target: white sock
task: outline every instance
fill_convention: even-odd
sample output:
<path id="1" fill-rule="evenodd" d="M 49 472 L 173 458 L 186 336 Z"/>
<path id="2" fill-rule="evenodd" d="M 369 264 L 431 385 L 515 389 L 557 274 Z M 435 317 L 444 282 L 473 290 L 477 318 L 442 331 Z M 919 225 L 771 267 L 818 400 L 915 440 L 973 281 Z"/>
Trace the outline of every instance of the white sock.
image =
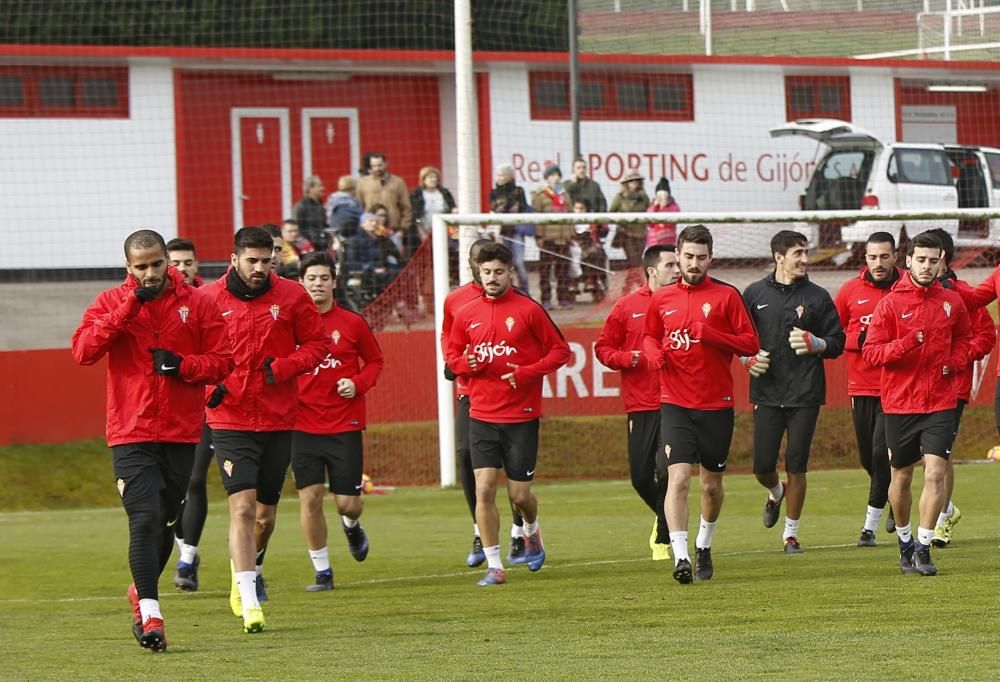
<path id="1" fill-rule="evenodd" d="M 784 493 L 784 488 L 783 484 L 779 481 L 775 487 L 768 489 L 770 498 L 772 501 L 777 502 L 781 501 Z"/>
<path id="2" fill-rule="evenodd" d="M 523 538 L 525 534 L 524 525 L 520 526 L 512 524 L 511 531 L 511 538 Z M 536 519 L 536 526 L 537 524 L 537 517 Z"/>
<path id="3" fill-rule="evenodd" d="M 896 525 L 896 532 L 901 544 L 906 545 L 911 543 L 913 539 L 912 536 L 911 524 L 903 526 Z"/>
<path id="4" fill-rule="evenodd" d="M 344 526 L 348 528 L 352 528 L 356 527 L 359 523 L 359 519 L 351 519 L 347 517 L 342 515 L 342 521 Z"/>
<path id="5" fill-rule="evenodd" d="M 695 544 L 696 548 L 701 549 L 710 548 L 712 544 L 712 539 L 717 522 L 707 522 L 702 516 L 700 519 L 699 531 L 697 535 Z"/>
<path id="6" fill-rule="evenodd" d="M 259 608 L 260 605 L 257 599 L 256 590 L 256 575 L 254 571 L 238 571 L 235 575 L 238 589 L 240 594 L 244 615 L 251 608 Z"/>
<path id="7" fill-rule="evenodd" d="M 787 539 L 790 537 L 798 537 L 800 521 L 799 519 L 792 520 L 786 516 L 783 534 L 782 536 L 783 540 Z"/>
<path id="8" fill-rule="evenodd" d="M 197 546 L 189 545 L 180 542 L 180 561 L 190 565 L 193 564 L 198 554 L 198 550 Z"/>
<path id="9" fill-rule="evenodd" d="M 688 531 L 672 531 L 669 533 L 670 539 L 670 543 L 674 553 L 675 565 L 682 559 L 686 559 L 690 561 L 690 556 L 687 543 L 688 539 Z"/>
<path id="10" fill-rule="evenodd" d="M 474 523 L 474 536 L 476 537 L 480 537 L 480 533 L 478 525 Z"/>
<path id="11" fill-rule="evenodd" d="M 154 599 L 140 599 L 139 602 L 141 616 L 141 620 L 143 624 L 150 618 L 157 618 L 162 620 L 162 617 L 158 600 Z"/>
<path id="12" fill-rule="evenodd" d="M 955 508 L 953 502 L 950 498 L 944 513 L 949 518 L 954 514 Z"/>
<path id="13" fill-rule="evenodd" d="M 917 539 L 920 544 L 926 546 L 930 546 L 934 533 L 933 529 L 927 529 L 922 527 L 918 527 L 917 535 Z"/>
<path id="14" fill-rule="evenodd" d="M 524 535 L 533 535 L 538 532 L 539 527 L 539 523 L 537 517 L 534 522 L 530 522 L 525 521 L 523 527 L 523 531 Z"/>
<path id="15" fill-rule="evenodd" d="M 174 539 L 179 549 L 182 549 L 185 545 L 183 538 L 175 537 Z"/>
<path id="16" fill-rule="evenodd" d="M 262 575 L 263 569 L 262 565 L 258 565 L 254 567 L 256 568 L 254 572 L 256 578 Z"/>
<path id="17" fill-rule="evenodd" d="M 866 511 L 866 517 L 864 525 L 864 530 L 874 532 L 877 530 L 881 516 L 884 511 L 880 508 L 876 508 L 869 505 Z"/>
<path id="18" fill-rule="evenodd" d="M 491 547 L 485 547 L 484 551 L 486 558 L 488 568 L 503 569 L 500 553 L 500 545 L 496 545 Z"/>
<path id="19" fill-rule="evenodd" d="M 315 570 L 317 572 L 325 571 L 330 569 L 329 555 L 328 548 L 326 546 L 318 550 L 309 550 L 309 555 Z"/>

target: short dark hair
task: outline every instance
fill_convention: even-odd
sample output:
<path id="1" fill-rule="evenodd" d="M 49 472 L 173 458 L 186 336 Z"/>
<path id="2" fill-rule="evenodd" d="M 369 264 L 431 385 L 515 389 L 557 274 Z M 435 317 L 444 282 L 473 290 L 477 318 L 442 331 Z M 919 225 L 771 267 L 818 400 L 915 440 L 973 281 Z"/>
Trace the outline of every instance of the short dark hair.
<path id="1" fill-rule="evenodd" d="M 933 233 L 928 230 L 917 235 L 910 241 L 907 253 L 907 255 L 913 256 L 916 248 L 933 248 L 942 249 L 942 245 L 940 239 Z"/>
<path id="2" fill-rule="evenodd" d="M 646 272 L 649 268 L 653 268 L 657 267 L 661 259 L 661 253 L 668 252 L 676 253 L 676 246 L 672 244 L 656 244 L 646 249 L 643 255 L 643 271 Z"/>
<path id="3" fill-rule="evenodd" d="M 274 244 L 272 236 L 265 230 L 259 227 L 251 226 L 241 228 L 234 234 L 234 253 L 239 254 L 249 248 L 265 248 L 270 250 L 274 248 Z"/>
<path id="4" fill-rule="evenodd" d="M 808 240 L 805 235 L 795 231 L 789 230 L 781 230 L 772 237 L 770 245 L 772 257 L 776 254 L 786 254 L 789 249 L 799 246 L 808 246 Z"/>
<path id="5" fill-rule="evenodd" d="M 499 260 L 506 265 L 510 265 L 513 261 L 513 257 L 511 249 L 504 244 L 496 243 L 490 243 L 481 247 L 476 259 L 477 264 L 481 264 L 495 260 Z"/>
<path id="6" fill-rule="evenodd" d="M 374 215 L 379 211 L 385 211 L 388 215 L 388 209 L 386 205 L 379 203 L 372 205 L 368 212 Z"/>
<path id="7" fill-rule="evenodd" d="M 481 238 L 474 241 L 470 247 L 469 253 L 471 259 L 475 253 L 477 257 L 478 254 L 484 246 L 495 243 L 492 239 Z"/>
<path id="8" fill-rule="evenodd" d="M 388 161 L 386 154 L 382 152 L 372 151 L 368 152 L 364 155 L 365 159 L 365 168 L 370 169 L 371 165 L 371 161 L 376 158 L 380 158 L 387 163 Z"/>
<path id="9" fill-rule="evenodd" d="M 950 265 L 954 258 L 956 249 L 953 238 L 947 231 L 942 228 L 935 228 L 926 232 L 936 236 L 940 242 L 946 264 L 950 267 Z"/>
<path id="10" fill-rule="evenodd" d="M 583 205 L 587 212 L 591 212 L 592 208 L 589 200 L 583 197 L 580 197 L 572 199 L 572 204 L 576 204 L 579 203 Z"/>
<path id="11" fill-rule="evenodd" d="M 696 224 L 685 227 L 680 233 L 677 238 L 677 250 L 679 251 L 686 242 L 697 244 L 707 245 L 710 256 L 713 252 L 713 238 L 710 232 L 706 226 L 702 224 Z"/>
<path id="12" fill-rule="evenodd" d="M 271 223 L 261 224 L 260 228 L 265 231 L 273 238 L 281 237 L 281 232 L 280 228 L 276 225 Z M 272 243 L 273 246 L 273 240 Z"/>
<path id="13" fill-rule="evenodd" d="M 156 231 L 147 229 L 143 229 L 134 232 L 127 237 L 124 243 L 124 251 L 127 260 L 132 250 L 144 249 L 159 246 L 163 251 L 165 256 L 167 250 L 165 242 L 162 236 Z"/>
<path id="14" fill-rule="evenodd" d="M 335 279 L 336 273 L 334 265 L 328 254 L 322 251 L 315 251 L 304 255 L 300 261 L 298 270 L 300 279 L 305 277 L 306 272 L 310 267 L 321 266 L 329 268 L 330 275 Z"/>
<path id="15" fill-rule="evenodd" d="M 881 243 L 889 243 L 894 252 L 896 249 L 896 245 L 895 238 L 889 232 L 879 231 L 871 234 L 867 240 L 866 244 Z"/>
<path id="16" fill-rule="evenodd" d="M 286 224 L 298 226 L 299 224 L 297 220 L 293 218 L 287 218 L 282 221 L 282 225 Z"/>
<path id="17" fill-rule="evenodd" d="M 196 255 L 196 251 L 194 243 L 188 239 L 180 238 L 174 238 L 166 243 L 166 248 L 167 252 L 178 251 L 189 251 Z"/>

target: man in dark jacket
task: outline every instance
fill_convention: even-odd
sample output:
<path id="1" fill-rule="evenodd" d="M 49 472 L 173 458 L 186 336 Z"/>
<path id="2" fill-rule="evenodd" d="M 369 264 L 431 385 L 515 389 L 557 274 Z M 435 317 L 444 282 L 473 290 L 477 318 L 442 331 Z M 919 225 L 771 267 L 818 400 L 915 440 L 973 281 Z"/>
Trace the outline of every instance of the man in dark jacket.
<path id="1" fill-rule="evenodd" d="M 806 493 L 806 474 L 811 443 L 821 405 L 826 401 L 826 387 L 823 360 L 836 358 L 844 352 L 845 338 L 834 303 L 825 289 L 810 282 L 807 275 L 808 240 L 800 233 L 783 229 L 771 239 L 771 249 L 775 264 L 774 272 L 747 287 L 743 298 L 758 330 L 761 350 L 756 356 L 743 358 L 743 365 L 751 373 L 750 402 L 754 403 L 754 472 L 758 481 L 770 492 L 764 510 L 764 526 L 770 528 L 777 522 L 782 500 L 788 496 L 783 541 L 785 553 L 802 552 L 798 539 L 800 519 Z M 777 463 L 782 437 L 788 432 L 785 461 L 788 482 L 781 482 L 777 473 Z"/>
<path id="2" fill-rule="evenodd" d="M 303 188 L 304 196 L 293 208 L 294 220 L 298 223 L 301 233 L 319 250 L 326 250 L 329 240 L 326 231 L 328 226 L 326 210 L 324 206 L 323 199 L 325 188 L 320 177 L 311 175 L 305 179 Z"/>
<path id="3" fill-rule="evenodd" d="M 573 164 L 571 177 L 564 184 L 566 192 L 572 201 L 584 200 L 591 211 L 598 212 L 607 212 L 607 202 L 599 184 L 587 176 L 587 165 L 583 158 L 578 158 Z"/>

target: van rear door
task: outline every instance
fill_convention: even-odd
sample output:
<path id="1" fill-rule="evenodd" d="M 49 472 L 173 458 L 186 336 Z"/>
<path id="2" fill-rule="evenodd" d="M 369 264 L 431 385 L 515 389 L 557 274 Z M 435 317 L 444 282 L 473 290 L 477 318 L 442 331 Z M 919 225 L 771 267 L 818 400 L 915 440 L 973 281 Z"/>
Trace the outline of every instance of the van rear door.
<path id="1" fill-rule="evenodd" d="M 848 122 L 836 119 L 802 119 L 795 121 L 791 121 L 769 131 L 772 138 L 791 137 L 805 137 L 835 148 L 851 147 L 861 149 L 875 150 L 883 146 L 882 142 L 873 134 Z"/>

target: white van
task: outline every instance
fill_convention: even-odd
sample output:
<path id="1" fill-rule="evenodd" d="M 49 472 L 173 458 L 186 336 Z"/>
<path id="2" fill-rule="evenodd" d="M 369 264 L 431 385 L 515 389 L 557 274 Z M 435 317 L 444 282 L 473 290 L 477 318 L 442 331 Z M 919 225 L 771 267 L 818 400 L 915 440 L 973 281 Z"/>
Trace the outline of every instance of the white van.
<path id="1" fill-rule="evenodd" d="M 885 142 L 853 124 L 833 119 L 805 119 L 787 123 L 770 131 L 771 137 L 804 136 L 826 145 L 829 149 L 818 162 L 805 192 L 799 199 L 802 210 L 872 210 L 948 209 L 961 207 L 956 180 L 958 167 L 952 160 L 945 145 Z M 958 220 L 872 221 L 860 220 L 853 223 L 840 222 L 819 224 L 820 246 L 834 246 L 839 242 L 850 248 L 862 245 L 873 232 L 883 231 L 893 234 L 898 243 L 922 231 L 940 227 L 959 238 Z M 993 177 L 979 148 L 956 147 L 952 149 L 970 149 L 967 159 L 975 155 L 985 177 Z M 986 200 L 992 205 L 998 204 L 990 192 Z M 1000 171 L 1000 157 L 995 168 Z"/>

